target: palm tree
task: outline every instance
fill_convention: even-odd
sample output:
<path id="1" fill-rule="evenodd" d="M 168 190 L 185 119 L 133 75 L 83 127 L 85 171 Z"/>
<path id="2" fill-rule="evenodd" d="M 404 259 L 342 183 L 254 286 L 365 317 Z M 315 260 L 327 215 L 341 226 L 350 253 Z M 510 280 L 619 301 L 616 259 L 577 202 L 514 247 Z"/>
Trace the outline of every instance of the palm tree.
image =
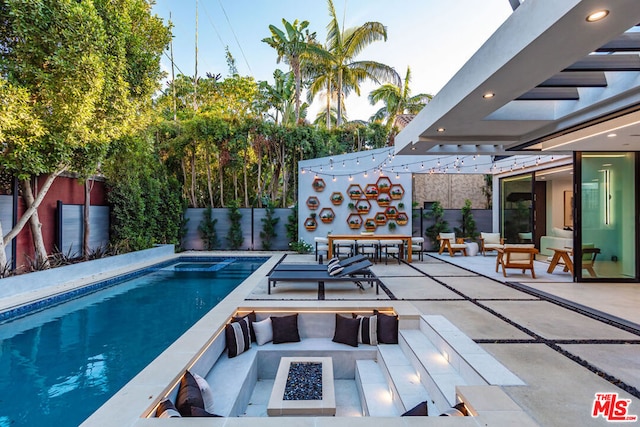
<path id="1" fill-rule="evenodd" d="M 411 97 L 410 83 L 411 79 L 411 72 L 408 66 L 403 85 L 398 85 L 387 83 L 372 91 L 369 95 L 369 101 L 373 105 L 380 101 L 384 102 L 384 106 L 377 111 L 371 118 L 372 121 L 382 121 L 386 118 L 385 128 L 389 131 L 391 131 L 397 116 L 403 114 L 416 114 L 432 99 L 433 95 L 422 93 Z"/>
<path id="2" fill-rule="evenodd" d="M 310 33 L 308 29 L 309 21 L 304 21 L 300 22 L 296 19 L 292 24 L 283 18 L 282 20 L 286 33 L 273 25 L 269 26 L 272 36 L 262 40 L 277 51 L 278 56 L 277 62 L 283 60 L 289 64 L 294 75 L 295 83 L 295 111 L 296 123 L 300 118 L 301 71 L 301 66 L 305 57 L 314 56 L 320 57 L 326 54 L 315 41 L 315 33 Z"/>
<path id="3" fill-rule="evenodd" d="M 332 73 L 335 77 L 337 98 L 337 126 L 342 125 L 342 98 L 348 96 L 352 90 L 360 96 L 360 83 L 368 79 L 379 84 L 383 81 L 390 81 L 401 85 L 400 77 L 392 67 L 375 61 L 355 61 L 354 58 L 366 47 L 374 41 L 382 40 L 386 41 L 387 37 L 386 27 L 378 22 L 369 22 L 357 27 L 341 30 L 332 0 L 328 0 L 328 4 L 331 20 L 328 26 L 326 49 L 332 54 L 330 58 Z"/>

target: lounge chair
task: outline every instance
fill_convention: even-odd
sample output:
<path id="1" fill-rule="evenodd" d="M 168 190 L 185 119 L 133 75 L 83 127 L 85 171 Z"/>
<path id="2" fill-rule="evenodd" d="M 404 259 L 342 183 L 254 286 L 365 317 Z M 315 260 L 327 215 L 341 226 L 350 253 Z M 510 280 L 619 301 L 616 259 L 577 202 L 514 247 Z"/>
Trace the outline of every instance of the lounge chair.
<path id="1" fill-rule="evenodd" d="M 376 294 L 379 294 L 379 280 L 376 275 L 367 268 L 372 265 L 370 261 L 364 260 L 350 265 L 346 267 L 339 273 L 335 275 L 330 275 L 326 269 L 322 270 L 307 270 L 303 271 L 299 270 L 292 271 L 280 270 L 274 270 L 268 277 L 268 293 L 270 294 L 272 284 L 275 288 L 276 283 L 285 281 L 290 282 L 317 282 L 319 292 L 324 289 L 325 282 L 329 282 L 350 281 L 355 283 L 359 288 L 364 289 L 362 282 L 369 282 L 372 288 L 375 281 L 376 287 Z"/>
<path id="2" fill-rule="evenodd" d="M 440 241 L 440 248 L 438 253 L 441 254 L 445 250 L 447 250 L 452 258 L 454 256 L 455 252 L 460 251 L 465 256 L 467 256 L 466 248 L 467 248 L 463 238 L 456 238 L 454 233 L 439 233 L 439 235 L 436 239 Z"/>
<path id="3" fill-rule="evenodd" d="M 496 260 L 496 272 L 498 272 L 500 266 L 502 266 L 503 276 L 507 278 L 506 270 L 507 268 L 516 269 L 520 269 L 524 275 L 525 270 L 530 270 L 533 278 L 535 279 L 534 263 L 535 257 L 538 251 L 533 244 L 505 244 L 503 249 L 497 249 L 498 253 L 498 256 Z"/>
<path id="4" fill-rule="evenodd" d="M 327 271 L 327 264 L 317 264 L 289 263 L 285 264 L 281 263 L 275 266 L 272 270 L 272 272 L 277 271 Z M 361 255 L 357 255 L 352 257 L 346 258 L 340 261 L 339 262 L 341 266 L 346 267 L 355 263 L 368 260 L 367 256 Z M 373 265 L 369 261 L 369 266 Z"/>

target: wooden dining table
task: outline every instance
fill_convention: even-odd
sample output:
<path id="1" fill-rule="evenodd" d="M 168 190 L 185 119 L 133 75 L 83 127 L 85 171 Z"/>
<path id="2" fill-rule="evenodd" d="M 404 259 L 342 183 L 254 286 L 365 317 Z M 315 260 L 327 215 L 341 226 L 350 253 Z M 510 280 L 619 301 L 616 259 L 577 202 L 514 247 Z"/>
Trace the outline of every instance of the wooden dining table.
<path id="1" fill-rule="evenodd" d="M 357 240 L 377 240 L 381 241 L 388 240 L 401 240 L 406 242 L 407 252 L 407 261 L 412 262 L 412 235 L 392 234 L 327 234 L 328 244 L 328 257 L 330 260 L 333 256 L 333 244 L 334 240 L 355 240 L 357 245 Z"/>

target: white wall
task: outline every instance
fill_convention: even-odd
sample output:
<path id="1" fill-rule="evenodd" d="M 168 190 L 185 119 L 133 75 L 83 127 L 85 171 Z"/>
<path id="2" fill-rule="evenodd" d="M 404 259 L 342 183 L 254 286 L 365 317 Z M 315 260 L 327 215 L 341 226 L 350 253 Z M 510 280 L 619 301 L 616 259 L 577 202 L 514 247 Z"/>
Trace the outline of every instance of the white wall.
<path id="1" fill-rule="evenodd" d="M 375 232 L 379 234 L 411 234 L 412 228 L 411 208 L 412 198 L 412 174 L 401 167 L 411 161 L 409 156 L 392 157 L 393 147 L 303 161 L 299 163 L 299 186 L 298 193 L 299 219 L 298 226 L 300 239 L 312 244 L 315 236 L 325 236 L 329 233 L 336 234 L 358 234 L 366 230 L 363 225 L 360 229 L 350 229 L 347 220 L 349 215 L 356 212 L 349 209 L 348 204 L 352 202 L 347 191 L 350 185 L 359 184 L 363 191 L 368 184 L 376 184 L 380 176 L 378 170 L 373 170 L 381 167 L 384 175 L 394 184 L 401 184 L 405 192 L 401 199 L 392 201 L 391 205 L 406 213 L 409 220 L 405 226 L 398 225 L 395 230 L 390 231 L 387 225 L 378 227 Z M 371 209 L 369 213 L 361 215 L 363 221 L 374 217 L 376 213 L 385 211 L 385 207 L 380 207 L 375 199 L 370 199 Z M 334 222 L 326 224 L 320 220 L 320 213 L 323 208 L 331 208 L 335 214 Z M 304 225 L 311 213 L 316 213 L 317 229 L 309 232 Z M 326 187 L 322 192 L 315 191 L 312 184 L 316 176 L 324 180 Z M 341 205 L 333 205 L 330 199 L 333 192 L 341 192 L 344 199 Z M 312 195 L 318 198 L 319 206 L 317 210 L 308 209 L 306 202 Z M 404 208 L 399 208 L 398 203 L 404 203 Z"/>

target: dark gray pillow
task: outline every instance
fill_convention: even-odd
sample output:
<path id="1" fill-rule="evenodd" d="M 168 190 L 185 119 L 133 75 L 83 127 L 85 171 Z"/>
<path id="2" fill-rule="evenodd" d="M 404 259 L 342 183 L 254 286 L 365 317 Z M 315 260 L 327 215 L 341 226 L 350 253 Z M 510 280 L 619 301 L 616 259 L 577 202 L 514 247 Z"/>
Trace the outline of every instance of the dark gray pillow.
<path id="1" fill-rule="evenodd" d="M 428 416 L 428 410 L 427 401 L 423 401 L 417 405 L 413 408 L 401 415 L 403 416 Z"/>
<path id="2" fill-rule="evenodd" d="M 335 330 L 333 340 L 334 342 L 346 344 L 354 347 L 358 347 L 358 333 L 360 325 L 360 319 L 349 318 L 335 314 Z"/>
<path id="3" fill-rule="evenodd" d="M 273 333 L 273 343 L 275 344 L 291 342 L 299 342 L 300 338 L 298 330 L 298 313 L 289 316 L 271 317 Z"/>
<path id="4" fill-rule="evenodd" d="M 180 418 L 181 415 L 171 400 L 167 398 L 159 403 L 156 412 L 156 418 Z"/>
<path id="5" fill-rule="evenodd" d="M 191 406 L 198 407 L 204 410 L 204 403 L 201 392 L 197 382 L 190 372 L 187 370 L 181 380 L 175 407 L 176 406 L 179 412 L 184 417 L 188 417 L 192 415 Z"/>
<path id="6" fill-rule="evenodd" d="M 191 417 L 222 417 L 222 416 L 210 413 L 205 410 L 201 408 L 192 406 L 191 409 Z"/>
<path id="7" fill-rule="evenodd" d="M 398 344 L 398 315 L 388 315 L 374 311 L 377 316 L 377 326 L 378 342 L 386 344 Z"/>
<path id="8" fill-rule="evenodd" d="M 249 326 L 249 321 L 248 317 L 244 317 L 237 321 L 226 325 L 225 330 L 225 335 L 229 358 L 233 358 L 249 349 L 251 345 Z"/>

